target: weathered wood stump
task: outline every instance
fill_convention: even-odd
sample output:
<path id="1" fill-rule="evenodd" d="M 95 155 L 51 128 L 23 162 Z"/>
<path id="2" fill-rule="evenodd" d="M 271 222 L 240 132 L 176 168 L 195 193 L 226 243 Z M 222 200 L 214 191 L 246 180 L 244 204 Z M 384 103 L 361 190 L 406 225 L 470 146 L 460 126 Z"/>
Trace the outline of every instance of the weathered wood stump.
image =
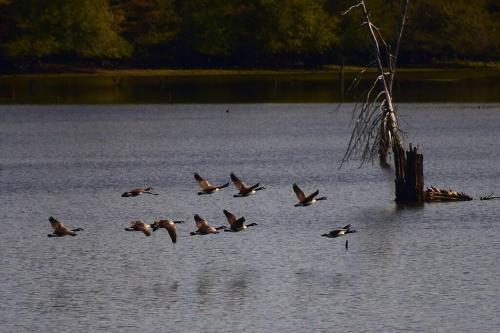
<path id="1" fill-rule="evenodd" d="M 427 202 L 438 202 L 467 201 L 474 199 L 465 193 L 452 190 L 439 189 L 431 185 L 424 193 L 423 186 L 424 186 L 423 165 L 423 155 L 418 153 L 418 147 L 413 147 L 410 143 L 409 150 L 405 152 L 401 145 L 397 145 L 393 147 L 395 167 L 396 203 L 421 203 L 425 200 Z M 492 194 L 490 197 L 493 198 Z"/>
<path id="2" fill-rule="evenodd" d="M 395 181 L 396 191 L 396 197 L 395 201 L 398 203 L 423 203 L 424 195 L 423 187 L 424 183 L 423 170 L 423 155 L 418 153 L 418 147 L 413 147 L 410 143 L 409 149 L 406 153 L 401 145 L 394 145 L 393 148 L 395 168 L 395 173 L 396 177 Z"/>

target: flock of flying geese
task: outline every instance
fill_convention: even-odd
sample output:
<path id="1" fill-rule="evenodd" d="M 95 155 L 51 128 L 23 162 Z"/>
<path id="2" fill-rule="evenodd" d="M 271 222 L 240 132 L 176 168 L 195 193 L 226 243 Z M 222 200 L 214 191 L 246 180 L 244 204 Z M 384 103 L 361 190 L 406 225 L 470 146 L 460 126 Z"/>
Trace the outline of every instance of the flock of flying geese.
<path id="1" fill-rule="evenodd" d="M 246 218 L 242 217 L 238 218 L 230 212 L 224 209 L 223 212 L 230 226 L 211 227 L 207 221 L 197 214 L 194 215 L 194 219 L 197 229 L 189 234 L 194 235 L 204 235 L 217 233 L 221 230 L 228 232 L 237 232 L 242 231 L 249 227 L 257 225 L 257 223 L 244 224 Z M 156 220 L 150 225 L 139 220 L 132 221 L 130 227 L 125 228 L 126 231 L 140 231 L 149 236 L 155 231 L 161 228 L 165 229 L 168 233 L 173 243 L 177 242 L 177 229 L 176 224 L 185 223 L 182 221 L 176 221 L 168 219 Z M 232 172 L 229 177 L 239 192 L 232 197 L 246 197 L 266 188 L 259 185 L 259 183 L 249 186 Z M 304 192 L 297 184 L 293 184 L 293 189 L 299 201 L 293 206 L 309 206 L 319 201 L 326 200 L 326 197 L 317 197 L 319 194 L 319 189 L 307 196 Z M 51 216 L 49 220 L 54 231 L 53 233 L 46 236 L 51 237 L 76 236 L 78 231 L 82 231 L 83 228 L 69 229 L 60 221 Z M 202 177 L 198 173 L 194 173 L 194 178 L 202 189 L 197 195 L 209 195 L 229 186 L 229 182 L 218 186 L 212 185 L 209 181 Z M 325 237 L 333 238 L 356 232 L 349 224 L 343 227 L 333 230 L 327 233 L 321 235 Z M 152 192 L 152 187 L 134 189 L 122 194 L 121 197 L 135 197 L 143 194 L 158 195 L 157 193 Z M 346 239 L 346 248 L 349 245 Z"/>

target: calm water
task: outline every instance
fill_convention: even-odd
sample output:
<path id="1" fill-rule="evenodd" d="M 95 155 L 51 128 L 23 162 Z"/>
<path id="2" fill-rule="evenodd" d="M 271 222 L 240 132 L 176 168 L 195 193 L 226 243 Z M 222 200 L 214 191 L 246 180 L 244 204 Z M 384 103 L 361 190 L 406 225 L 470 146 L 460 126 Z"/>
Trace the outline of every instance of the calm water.
<path id="1" fill-rule="evenodd" d="M 345 101 L 358 101 L 360 94 L 368 90 L 373 81 L 373 74 L 365 74 L 357 90 L 348 90 L 356 74 L 346 72 L 345 81 L 345 94 L 341 94 L 341 85 L 338 72 L 285 73 L 262 75 L 241 75 L 169 76 L 146 76 L 142 77 L 126 76 L 115 77 L 111 76 L 38 77 L 16 76 L 0 76 L 0 104 L 97 104 L 206 103 L 327 103 Z M 483 102 L 500 103 L 500 70 L 490 69 L 465 69 L 437 70 L 416 70 L 399 72 L 395 84 L 395 99 L 400 102 L 451 102 L 474 103 Z"/>
<path id="2" fill-rule="evenodd" d="M 0 326 L 2 332 L 396 332 L 497 332 L 500 325 L 500 227 L 500 201 L 474 201 L 461 203 L 429 204 L 419 208 L 397 208 L 393 201 L 393 174 L 371 165 L 359 169 L 356 163 L 337 169 L 349 137 L 350 105 L 335 113 L 333 104 L 193 104 L 189 105 L 53 106 L 0 106 L 0 215 L 3 227 L 0 239 Z M 459 189 L 476 197 L 494 192 L 500 194 L 500 105 L 402 104 L 399 109 L 411 142 L 418 142 L 424 155 L 426 184 Z M 227 181 L 232 170 L 250 183 L 259 181 L 268 189 L 248 198 L 233 198 L 233 186 L 211 196 L 198 196 L 192 173 L 196 171 L 217 183 Z M 224 224 L 223 208 L 260 225 L 243 232 L 203 236 L 188 236 L 195 226 L 191 215 L 198 213 L 214 225 Z M 150 237 L 122 230 L 132 219 L 152 220 L 163 216 L 188 221 L 179 227 L 179 243 L 172 244 L 162 229 Z M 307 208 L 294 208 L 293 181 L 308 191 L 318 190 L 329 199 Z M 85 228 L 77 237 L 46 238 L 50 231 L 49 214 L 63 219 L 68 226 Z M 327 239 L 320 234 L 349 223 L 360 232 L 349 236 L 349 250 L 344 249 L 345 238 Z M 145 184 L 154 186 L 161 195 L 121 198 L 121 192 Z"/>

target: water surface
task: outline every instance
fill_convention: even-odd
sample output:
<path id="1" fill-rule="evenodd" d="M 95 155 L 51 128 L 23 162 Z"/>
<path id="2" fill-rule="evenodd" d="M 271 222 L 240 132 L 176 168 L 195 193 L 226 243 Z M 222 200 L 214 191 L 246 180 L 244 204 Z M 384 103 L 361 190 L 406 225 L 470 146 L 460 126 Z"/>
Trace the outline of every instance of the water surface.
<path id="1" fill-rule="evenodd" d="M 235 332 L 239 331 L 258 332 L 496 332 L 500 326 L 499 279 L 500 230 L 498 224 L 500 201 L 477 201 L 398 208 L 393 201 L 393 173 L 370 165 L 359 169 L 356 163 L 337 169 L 349 137 L 351 104 L 334 113 L 334 104 L 192 104 L 188 105 L 0 106 L 0 217 L 4 226 L 0 239 L 0 326 L 4 332 Z M 492 104 L 400 104 L 400 111 L 408 140 L 419 144 L 424 156 L 426 184 L 457 189 L 477 197 L 493 192 L 500 193 L 500 106 Z M 229 181 L 229 172 L 234 172 L 250 183 L 259 182 L 267 189 L 245 199 L 231 197 L 236 192 L 232 186 L 210 196 L 200 196 L 192 174 L 196 171 L 216 183 Z M 225 223 L 223 208 L 260 225 L 243 232 L 203 236 L 188 236 L 194 228 L 193 214 L 198 213 L 215 226 Z M 151 221 L 164 217 L 186 220 L 179 228 L 178 244 L 172 244 L 163 229 L 148 238 L 141 234 L 122 231 L 132 219 Z M 329 199 L 307 208 L 295 208 L 294 181 L 308 191 L 318 190 Z M 85 228 L 77 237 L 48 238 L 50 214 L 64 220 L 68 226 Z M 344 247 L 345 238 L 327 239 L 320 234 L 349 223 L 360 232 L 349 236 L 349 250 Z M 152 185 L 161 195 L 122 199 L 119 194 L 133 187 Z"/>
<path id="2" fill-rule="evenodd" d="M 193 103 L 324 103 L 358 101 L 361 95 L 369 89 L 374 79 L 374 73 L 366 73 L 354 90 L 349 88 L 358 73 L 345 73 L 344 94 L 338 72 L 279 72 L 272 74 L 239 75 L 165 76 L 114 76 L 110 75 L 40 76 L 0 76 L 0 104 L 90 104 Z M 500 70 L 490 69 L 459 69 L 437 70 L 407 70 L 398 72 L 394 86 L 395 100 L 401 102 L 459 102 L 466 103 L 489 102 L 500 102 Z"/>

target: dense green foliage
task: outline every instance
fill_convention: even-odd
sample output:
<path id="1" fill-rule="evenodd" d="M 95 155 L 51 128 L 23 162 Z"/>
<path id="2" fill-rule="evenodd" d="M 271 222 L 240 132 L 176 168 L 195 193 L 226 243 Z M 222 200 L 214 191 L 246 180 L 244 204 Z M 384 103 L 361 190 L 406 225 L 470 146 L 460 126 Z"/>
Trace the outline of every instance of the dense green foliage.
<path id="1" fill-rule="evenodd" d="M 0 62 L 13 65 L 22 65 L 38 63 L 89 64 L 110 64 L 134 66 L 192 67 L 239 66 L 261 67 L 270 66 L 319 66 L 327 62 L 334 63 L 343 58 L 348 63 L 365 63 L 369 57 L 368 39 L 360 14 L 355 11 L 342 17 L 341 12 L 357 2 L 354 0 L 46 0 L 0 0 Z M 500 56 L 500 4 L 498 0 L 415 0 L 410 2 L 410 11 L 401 49 L 400 60 L 404 63 L 424 64 L 447 61 L 470 60 L 498 60 Z M 393 39 L 400 12 L 401 0 L 366 0 L 373 18 L 388 41 Z"/>
<path id="2" fill-rule="evenodd" d="M 18 0 L 12 1 L 8 10 L 14 31 L 11 38 L 4 45 L 8 54 L 15 57 L 41 58 L 54 55 L 65 56 L 74 56 L 84 58 L 119 58 L 129 56 L 132 50 L 128 42 L 119 35 L 115 26 L 113 16 L 108 7 L 108 2 L 104 0 L 55 0 L 45 1 Z"/>

